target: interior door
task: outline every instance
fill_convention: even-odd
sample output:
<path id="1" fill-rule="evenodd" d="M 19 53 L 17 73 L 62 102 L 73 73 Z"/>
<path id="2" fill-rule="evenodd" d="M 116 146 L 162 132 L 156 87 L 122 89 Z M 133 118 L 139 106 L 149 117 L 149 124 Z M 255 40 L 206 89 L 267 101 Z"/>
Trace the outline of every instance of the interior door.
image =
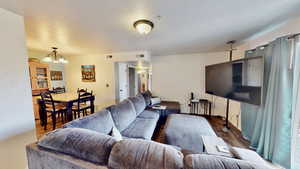
<path id="1" fill-rule="evenodd" d="M 129 97 L 129 85 L 128 72 L 128 68 L 127 63 L 119 63 L 119 70 L 118 68 L 119 72 L 119 97 L 120 101 L 124 101 L 123 100 Z"/>
<path id="2" fill-rule="evenodd" d="M 135 68 L 129 67 L 128 71 L 129 69 L 129 96 L 131 97 L 136 95 L 137 93 L 137 88 L 136 86 L 137 82 L 136 77 L 136 73 Z"/>

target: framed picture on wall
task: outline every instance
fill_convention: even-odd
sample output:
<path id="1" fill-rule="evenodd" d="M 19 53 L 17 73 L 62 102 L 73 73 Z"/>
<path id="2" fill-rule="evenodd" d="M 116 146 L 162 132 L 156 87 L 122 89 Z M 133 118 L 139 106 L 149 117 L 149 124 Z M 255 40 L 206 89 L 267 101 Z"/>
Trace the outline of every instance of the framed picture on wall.
<path id="1" fill-rule="evenodd" d="M 50 71 L 51 82 L 52 81 L 62 81 L 63 80 L 63 76 L 62 71 Z"/>
<path id="2" fill-rule="evenodd" d="M 82 65 L 81 67 L 82 77 L 82 81 L 85 82 L 96 82 L 95 75 L 95 65 Z"/>

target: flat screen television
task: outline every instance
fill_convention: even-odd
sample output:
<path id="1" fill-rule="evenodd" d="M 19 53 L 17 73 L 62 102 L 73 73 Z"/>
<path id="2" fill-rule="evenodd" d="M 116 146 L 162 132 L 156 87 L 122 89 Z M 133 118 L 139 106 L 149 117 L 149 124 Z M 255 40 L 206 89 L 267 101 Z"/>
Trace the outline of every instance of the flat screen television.
<path id="1" fill-rule="evenodd" d="M 264 67 L 263 58 L 261 57 L 250 57 L 252 58 L 247 58 L 228 62 L 206 66 L 205 71 L 206 85 L 205 83 L 206 93 L 226 98 L 247 103 L 257 105 L 261 104 L 263 76 L 263 71 Z"/>

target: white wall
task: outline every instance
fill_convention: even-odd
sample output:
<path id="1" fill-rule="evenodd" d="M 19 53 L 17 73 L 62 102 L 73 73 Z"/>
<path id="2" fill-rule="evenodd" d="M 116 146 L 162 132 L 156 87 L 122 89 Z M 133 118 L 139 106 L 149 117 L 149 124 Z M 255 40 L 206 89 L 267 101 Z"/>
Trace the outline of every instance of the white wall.
<path id="1" fill-rule="evenodd" d="M 110 105 L 115 104 L 115 98 L 116 100 L 115 93 L 116 90 L 115 85 L 115 69 L 114 64 L 117 62 L 133 61 L 137 61 L 136 54 L 144 54 L 146 60 L 150 60 L 150 53 L 143 51 L 137 51 L 135 52 L 117 53 L 98 55 L 73 56 L 68 56 L 69 64 L 65 65 L 66 81 L 67 90 L 75 92 L 79 88 L 87 88 L 93 91 L 96 95 L 95 105 L 98 110 L 105 107 Z M 81 65 L 95 65 L 96 73 L 96 82 L 82 82 L 81 77 Z M 106 56 L 111 55 L 114 57 L 111 59 L 107 59 Z M 108 83 L 109 87 L 106 86 Z"/>
<path id="2" fill-rule="evenodd" d="M 0 139 L 1 139 L 26 131 L 34 128 L 34 122 L 32 102 L 31 91 L 29 77 L 29 72 L 27 60 L 27 56 L 25 44 L 25 39 L 23 17 L 19 16 L 7 11 L 0 9 L 0 23 L 1 27 L 0 36 L 1 55 L 0 70 L 0 75 L 1 79 L 0 88 L 1 97 L 0 98 L 1 108 L 0 115 L 1 119 L 0 128 Z"/>
<path id="3" fill-rule="evenodd" d="M 299 33 L 300 33 L 300 17 L 294 19 L 288 20 L 282 23 L 268 28 L 243 41 L 242 43 L 237 46 L 238 51 L 237 55 L 240 55 L 244 53 L 245 51 L 246 50 L 254 48 L 258 46 L 263 45 L 269 43 L 279 37 L 292 34 Z"/>
<path id="4" fill-rule="evenodd" d="M 1 27 L 0 32 L 1 59 L 0 66 L 0 78 L 1 76 L 0 91 L 1 95 L 0 100 L 1 107 L 0 114 L 0 169 L 21 169 L 26 167 L 25 145 L 35 140 L 34 130 L 35 126 L 33 112 L 31 92 L 29 77 L 29 71 L 27 61 L 27 55 L 26 50 L 23 17 L 2 9 L 0 7 L 0 23 Z M 28 133 L 32 133 L 23 137 L 22 137 L 24 133 Z M 18 161 L 8 161 L 8 159 L 15 159 Z M 18 141 L 12 141 L 13 138 L 18 139 Z M 21 137 L 13 137 L 18 134 Z M 22 138 L 26 138 L 26 140 L 20 139 Z"/>
<path id="5" fill-rule="evenodd" d="M 205 53 L 181 55 L 161 56 L 152 57 L 153 70 L 153 90 L 154 94 L 162 97 L 162 99 L 179 101 L 181 103 L 182 111 L 187 113 L 188 109 L 187 105 L 190 92 L 194 92 L 197 98 L 207 98 L 214 101 L 213 112 L 214 115 L 218 115 L 225 116 L 226 104 L 225 99 L 218 97 L 213 97 L 205 94 L 204 67 L 206 65 L 223 62 L 228 60 L 228 52 L 220 53 Z M 246 39 L 237 46 L 237 50 L 233 54 L 233 60 L 243 58 L 245 51 L 270 42 L 279 37 L 290 34 L 300 33 L 300 18 L 295 18 L 297 19 L 290 20 L 278 25 L 273 26 L 258 33 L 250 38 Z M 231 123 L 240 128 L 240 103 L 232 100 L 230 102 L 230 110 L 229 119 Z"/>
<path id="6" fill-rule="evenodd" d="M 181 105 L 181 111 L 188 113 L 189 111 L 188 102 L 190 97 L 190 93 L 193 92 L 196 98 L 206 98 L 213 101 L 212 112 L 213 115 L 224 115 L 226 108 L 226 100 L 222 98 L 210 95 L 205 94 L 205 66 L 208 65 L 224 62 L 229 60 L 228 52 L 219 52 L 215 53 L 206 53 L 192 54 L 182 55 L 160 56 L 152 57 L 153 90 L 154 95 L 160 96 L 163 100 L 170 100 L 179 101 Z"/>
<path id="7" fill-rule="evenodd" d="M 61 87 L 66 86 L 65 78 L 66 80 L 65 73 L 65 68 L 64 64 L 47 63 L 45 63 L 49 65 L 50 72 L 51 71 L 62 71 L 63 75 L 63 80 L 61 81 L 50 81 L 51 88 Z M 31 58 L 38 58 L 42 63 L 42 60 L 45 56 L 51 52 L 52 51 L 40 51 L 28 50 L 28 57 Z"/>

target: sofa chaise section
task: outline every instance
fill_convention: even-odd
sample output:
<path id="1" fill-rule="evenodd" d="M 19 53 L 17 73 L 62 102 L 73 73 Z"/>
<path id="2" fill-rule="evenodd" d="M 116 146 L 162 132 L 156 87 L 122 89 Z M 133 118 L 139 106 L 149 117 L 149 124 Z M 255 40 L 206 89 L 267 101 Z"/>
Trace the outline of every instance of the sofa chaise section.
<path id="1" fill-rule="evenodd" d="M 166 144 L 168 144 L 180 147 L 180 148 L 190 150 L 194 152 L 200 153 L 204 151 L 203 146 L 202 136 L 217 136 L 208 122 L 205 118 L 199 116 L 195 116 L 182 114 L 173 114 L 169 115 L 166 123 L 164 132 Z"/>

